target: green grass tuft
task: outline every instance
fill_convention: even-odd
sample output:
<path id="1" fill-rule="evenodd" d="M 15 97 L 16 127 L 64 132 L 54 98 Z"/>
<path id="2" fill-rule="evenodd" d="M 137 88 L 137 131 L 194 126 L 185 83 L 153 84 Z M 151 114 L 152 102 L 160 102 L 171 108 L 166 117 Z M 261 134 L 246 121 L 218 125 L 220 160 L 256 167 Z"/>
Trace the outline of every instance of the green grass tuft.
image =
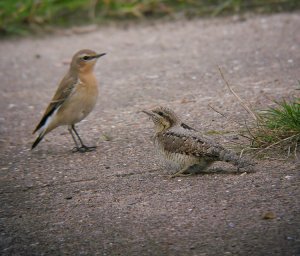
<path id="1" fill-rule="evenodd" d="M 286 102 L 286 100 L 281 101 L 283 102 L 277 102 L 276 101 L 277 107 L 266 110 L 264 114 L 260 115 L 265 121 L 266 126 L 270 129 L 275 130 L 275 129 L 279 129 L 287 131 L 291 131 L 300 132 L 300 104 L 295 102 Z"/>
<path id="2" fill-rule="evenodd" d="M 269 13 L 287 11 L 292 11 L 300 9 L 300 0 L 251 0 L 247 1 L 239 0 L 159 0 L 0 0 L 0 35 L 26 34 L 26 33 L 42 29 L 47 26 L 65 26 L 94 23 L 100 23 L 107 20 L 142 19 L 152 17 L 172 16 L 173 14 L 180 13 L 187 17 L 217 16 L 248 12 L 265 13 Z"/>
<path id="3" fill-rule="evenodd" d="M 279 102 L 273 102 L 277 105 L 275 107 L 271 107 L 263 111 L 258 114 L 257 125 L 253 128 L 249 128 L 249 133 L 252 139 L 252 147 L 257 149 L 261 149 L 260 151 L 277 148 L 287 149 L 290 155 L 291 150 L 295 151 L 295 157 L 298 149 L 298 143 L 300 143 L 300 98 L 296 97 L 289 101 L 283 100 Z"/>
<path id="4" fill-rule="evenodd" d="M 298 143 L 300 143 L 300 96 L 293 96 L 288 100 L 274 101 L 275 107 L 270 107 L 267 109 L 256 113 L 237 93 L 235 93 L 226 79 L 221 68 L 219 67 L 220 74 L 226 85 L 232 94 L 237 98 L 241 105 L 248 113 L 254 121 L 256 123 L 251 122 L 250 126 L 248 126 L 246 120 L 243 125 L 245 129 L 240 131 L 240 135 L 251 141 L 250 147 L 243 147 L 241 154 L 246 150 L 256 151 L 256 155 L 261 155 L 267 151 L 272 150 L 273 153 L 280 151 L 273 149 L 280 149 L 287 150 L 287 158 L 293 153 L 295 158 L 299 158 L 297 154 L 299 150 Z M 300 81 L 298 81 L 299 87 L 296 91 L 300 89 Z M 226 117 L 226 116 L 212 108 L 218 113 Z"/>

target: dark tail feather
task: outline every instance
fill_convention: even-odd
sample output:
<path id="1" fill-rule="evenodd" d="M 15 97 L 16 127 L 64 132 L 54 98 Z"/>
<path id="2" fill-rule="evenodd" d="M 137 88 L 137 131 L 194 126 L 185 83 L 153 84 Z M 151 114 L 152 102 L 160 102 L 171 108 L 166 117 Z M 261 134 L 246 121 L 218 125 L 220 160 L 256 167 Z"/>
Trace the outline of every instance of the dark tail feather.
<path id="1" fill-rule="evenodd" d="M 35 148 L 43 138 L 44 136 L 44 135 L 42 132 L 37 138 L 32 145 L 31 150 Z"/>
<path id="2" fill-rule="evenodd" d="M 48 112 L 50 113 L 46 113 L 41 120 L 34 130 L 33 133 L 33 134 L 37 131 L 43 126 L 44 126 L 47 121 L 50 116 L 51 118 L 51 116 L 57 108 L 59 106 L 55 106 Z"/>
<path id="3" fill-rule="evenodd" d="M 236 166 L 238 167 L 238 172 L 240 168 L 244 168 L 248 170 L 246 171 L 249 172 L 253 171 L 253 168 L 255 164 L 250 160 L 245 157 L 241 158 L 234 152 L 227 150 L 223 150 L 223 151 L 220 155 L 221 160 L 228 162 L 230 162 Z"/>

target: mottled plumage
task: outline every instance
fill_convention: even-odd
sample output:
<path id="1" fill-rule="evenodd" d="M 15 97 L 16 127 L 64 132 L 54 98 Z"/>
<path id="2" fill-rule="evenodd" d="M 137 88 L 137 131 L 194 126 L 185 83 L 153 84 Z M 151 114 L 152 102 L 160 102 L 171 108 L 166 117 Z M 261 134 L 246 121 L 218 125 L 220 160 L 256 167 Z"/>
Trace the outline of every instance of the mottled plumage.
<path id="1" fill-rule="evenodd" d="M 173 176 L 177 176 L 193 170 L 204 171 L 215 161 L 223 161 L 230 162 L 239 168 L 250 166 L 250 162 L 244 159 L 240 159 L 234 152 L 226 149 L 221 145 L 204 136 L 181 121 L 178 117 L 171 109 L 163 107 L 158 107 L 149 111 L 145 110 L 143 112 L 149 115 L 152 119 L 155 125 L 155 130 L 154 143 L 158 152 L 166 161 L 170 166 L 180 170 Z"/>

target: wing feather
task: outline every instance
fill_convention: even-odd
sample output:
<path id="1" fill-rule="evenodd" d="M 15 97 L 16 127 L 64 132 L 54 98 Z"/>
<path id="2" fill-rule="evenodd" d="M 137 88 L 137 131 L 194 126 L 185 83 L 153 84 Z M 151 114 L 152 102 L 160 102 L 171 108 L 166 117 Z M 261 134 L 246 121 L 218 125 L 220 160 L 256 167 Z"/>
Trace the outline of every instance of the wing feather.
<path id="1" fill-rule="evenodd" d="M 34 133 L 40 129 L 47 121 L 47 120 L 54 112 L 58 107 L 62 105 L 64 101 L 68 98 L 77 82 L 77 77 L 72 76 L 68 73 L 62 80 L 57 89 L 52 99 L 47 107 L 43 116 L 33 132 Z"/>
<path id="2" fill-rule="evenodd" d="M 218 159 L 221 151 L 224 150 L 222 146 L 207 139 L 206 138 L 190 134 L 180 134 L 173 132 L 169 131 L 161 135 L 158 135 L 162 146 L 163 146 L 164 150 L 168 151 L 172 153 L 176 153 L 194 156 L 197 157 L 206 157 L 216 159 Z"/>

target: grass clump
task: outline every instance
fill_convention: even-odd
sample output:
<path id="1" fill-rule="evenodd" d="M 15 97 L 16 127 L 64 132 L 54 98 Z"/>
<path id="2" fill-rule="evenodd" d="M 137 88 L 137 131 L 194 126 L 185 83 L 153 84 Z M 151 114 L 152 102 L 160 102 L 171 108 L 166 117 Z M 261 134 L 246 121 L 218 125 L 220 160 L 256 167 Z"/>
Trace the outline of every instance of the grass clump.
<path id="1" fill-rule="evenodd" d="M 255 148 L 261 149 L 260 152 L 268 149 L 272 149 L 275 147 L 288 150 L 288 154 L 289 156 L 291 151 L 294 151 L 296 157 L 298 143 L 300 142 L 300 97 L 295 97 L 289 101 L 283 100 L 279 102 L 274 102 L 276 107 L 271 107 L 263 111 L 258 114 L 257 124 L 253 129 L 249 129 L 249 133 L 252 139 L 252 147 Z"/>
<path id="2" fill-rule="evenodd" d="M 299 152 L 298 144 L 300 144 L 300 97 L 296 96 L 290 97 L 288 100 L 284 99 L 280 101 L 273 101 L 274 106 L 258 112 L 254 111 L 231 87 L 227 80 L 225 78 L 223 72 L 219 66 L 219 71 L 221 76 L 231 93 L 235 96 L 242 106 L 248 113 L 251 117 L 251 122 L 250 127 L 246 122 L 242 125 L 246 128 L 239 134 L 251 141 L 251 147 L 243 148 L 242 152 L 246 150 L 256 151 L 256 155 L 261 155 L 268 152 L 273 153 L 284 150 L 287 154 L 287 158 L 293 155 L 296 159 L 298 150 Z M 227 117 L 218 111 L 217 112 L 225 117 Z"/>
<path id="3" fill-rule="evenodd" d="M 109 20 L 115 20 L 153 18 L 168 16 L 175 14 L 180 13 L 189 18 L 191 17 L 216 16 L 248 12 L 263 13 L 269 13 L 287 11 L 292 11 L 300 9 L 300 0 L 251 0 L 247 1 L 243 0 L 147 0 L 0 0 L 0 35 L 4 35 L 25 34 L 29 32 L 38 31 L 47 26 L 65 26 L 94 23 L 99 23 Z"/>

